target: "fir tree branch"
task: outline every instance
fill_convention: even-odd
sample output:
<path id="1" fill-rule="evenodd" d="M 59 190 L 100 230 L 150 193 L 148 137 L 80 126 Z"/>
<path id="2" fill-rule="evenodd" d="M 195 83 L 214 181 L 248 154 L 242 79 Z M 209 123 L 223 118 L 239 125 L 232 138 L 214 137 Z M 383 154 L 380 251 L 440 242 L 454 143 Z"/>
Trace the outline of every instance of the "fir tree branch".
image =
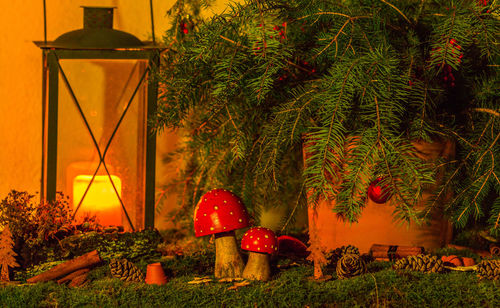
<path id="1" fill-rule="evenodd" d="M 371 156 L 373 151 L 377 144 L 378 143 L 373 143 L 365 154 L 361 160 L 363 162 L 367 162 L 369 157 Z M 352 178 L 354 179 L 358 179 L 360 176 L 363 166 L 362 164 L 358 164 L 356 168 Z M 351 191 L 351 199 L 353 199 L 355 198 L 354 193 L 354 188 L 355 184 L 352 180 L 350 185 L 348 191 Z"/>
<path id="2" fill-rule="evenodd" d="M 300 20 L 308 18 L 312 16 L 329 15 L 333 15 L 345 17 L 351 19 L 349 18 L 353 18 L 350 16 L 342 13 L 332 12 L 315 12 L 317 13 L 307 15 L 297 18 L 297 20 Z"/>
<path id="3" fill-rule="evenodd" d="M 229 121 L 230 121 L 237 132 L 237 133 L 241 133 L 234 121 L 232 116 L 228 108 L 227 104 L 225 104 L 225 108 L 227 113 L 229 117 Z"/>
<path id="4" fill-rule="evenodd" d="M 327 49 L 335 42 L 335 58 L 337 58 L 338 46 L 337 38 L 342 32 L 342 31 L 345 27 L 345 26 L 351 22 L 350 18 L 349 20 L 346 20 L 332 40 L 318 53 L 313 57 L 315 58 L 320 55 Z"/>
<path id="5" fill-rule="evenodd" d="M 241 47 L 246 49 L 250 49 L 250 48 L 240 43 L 236 42 L 235 41 L 228 38 L 222 35 L 219 35 L 219 37 L 237 46 L 237 47 Z"/>
<path id="6" fill-rule="evenodd" d="M 311 98 L 303 105 L 302 106 L 299 110 L 295 119 L 292 130 L 290 136 L 291 141 L 293 141 L 293 136 L 295 135 L 295 131 L 299 120 L 301 115 L 301 114 L 306 106 L 313 101 L 313 98 Z"/>
<path id="7" fill-rule="evenodd" d="M 458 194 L 453 200 L 450 204 L 451 205 L 455 203 L 462 195 L 466 194 L 469 189 L 473 187 L 473 185 L 487 175 L 488 172 L 486 172 L 476 179 Z M 470 205 L 471 204 L 467 205 L 456 220 L 459 221 L 460 221 L 461 218 L 470 207 Z M 488 178 L 483 182 L 484 183 L 486 182 Z M 476 206 L 476 208 L 478 211 L 477 207 L 477 203 Z"/>
<path id="8" fill-rule="evenodd" d="M 480 164 L 483 158 L 486 154 L 488 152 L 492 153 L 491 148 L 495 145 L 498 140 L 500 136 L 500 134 L 499 132 L 494 140 L 489 146 L 478 159 L 479 160 L 477 160 L 479 164 Z"/>
<path id="9" fill-rule="evenodd" d="M 454 135 L 455 137 L 469 146 L 469 147 L 474 148 L 477 146 L 475 145 L 474 145 L 467 140 L 467 139 L 460 135 L 455 131 L 441 124 L 438 124 L 438 125 L 441 129 L 445 130 L 450 134 Z"/>
<path id="10" fill-rule="evenodd" d="M 260 87 L 257 91 L 258 92 L 257 99 L 259 101 L 261 101 L 262 94 L 264 86 L 264 81 L 265 83 L 266 79 L 269 69 L 273 62 L 269 61 L 268 60 L 265 71 L 261 78 Z M 264 53 L 265 55 L 265 50 Z"/>
<path id="11" fill-rule="evenodd" d="M 471 150 L 462 161 L 455 169 L 451 176 L 447 179 L 446 183 L 444 184 L 436 195 L 436 196 L 433 201 L 429 206 L 424 217 L 428 215 L 430 211 L 435 205 L 437 201 L 446 190 L 446 188 L 450 185 L 452 181 L 459 172 L 467 163 L 469 158 L 474 152 L 474 150 Z M 456 197 L 452 202 L 451 201 L 445 209 L 449 209 L 457 199 Z M 475 143 L 477 144 L 473 145 L 469 143 L 472 149 L 476 148 L 480 141 L 480 139 Z M 482 137 L 487 129 L 486 125 L 481 134 Z M 467 190 L 464 190 L 460 193 L 462 194 Z M 497 138 L 498 140 L 498 135 Z"/>
<path id="12" fill-rule="evenodd" d="M 262 27 L 261 26 L 263 45 L 263 57 L 266 58 L 267 46 L 267 34 L 265 30 L 265 22 L 263 14 L 261 5 L 259 0 L 256 0 L 257 5 L 259 10 L 259 15 L 261 19 L 261 23 Z M 267 73 L 267 68 L 266 71 Z M 260 93 L 259 94 L 260 96 Z"/>
<path id="13" fill-rule="evenodd" d="M 500 180 L 498 176 L 497 176 L 495 172 L 493 172 L 493 176 L 494 176 L 497 182 L 497 184 L 499 184 L 500 186 Z"/>
<path id="14" fill-rule="evenodd" d="M 380 143 L 381 130 L 380 115 L 379 107 L 376 95 L 374 98 L 374 101 L 376 109 L 377 128 L 377 141 L 376 141 L 382 148 L 382 146 Z"/>
<path id="15" fill-rule="evenodd" d="M 405 14 L 395 6 L 392 4 L 384 0 L 379 0 L 382 2 L 388 5 L 398 12 L 409 24 L 412 24 L 411 20 L 407 17 L 406 16 Z"/>
<path id="16" fill-rule="evenodd" d="M 489 42 L 490 41 L 488 35 L 489 31 L 487 25 L 486 27 L 485 22 L 482 17 L 478 15 L 476 10 L 472 9 L 469 10 L 475 15 L 476 19 L 481 26 L 481 31 L 477 31 L 476 33 L 478 34 L 482 34 L 484 36 L 484 40 L 485 42 Z M 491 58 L 491 54 L 489 49 L 487 49 L 487 56 Z M 494 42 L 491 42 L 491 44 L 494 44 Z"/>
<path id="17" fill-rule="evenodd" d="M 472 203 L 476 204 L 477 213 L 478 211 L 479 213 L 479 209 L 477 207 L 476 200 L 486 184 L 486 183 L 493 172 L 494 170 L 494 157 L 493 153 L 490 152 L 492 157 L 492 161 L 491 168 L 490 168 L 488 176 L 486 177 L 481 186 L 477 191 L 477 192 L 472 201 Z"/>
<path id="18" fill-rule="evenodd" d="M 476 142 L 476 146 L 480 144 L 481 140 L 484 136 L 486 133 L 487 129 L 489 125 L 493 120 L 493 118 L 491 118 L 487 121 L 489 122 L 484 126 L 484 128 L 482 132 L 478 138 L 478 140 Z M 498 135 L 497 138 L 498 140 Z M 495 142 L 496 144 L 496 139 Z"/>
<path id="19" fill-rule="evenodd" d="M 492 115 L 496 117 L 500 117 L 500 112 L 497 111 L 492 109 L 486 108 L 473 108 L 470 110 L 477 112 L 487 113 Z"/>
<path id="20" fill-rule="evenodd" d="M 359 62 L 359 59 L 352 63 L 345 75 L 343 81 L 339 95 L 331 118 L 329 122 L 329 128 L 327 138 L 325 141 L 325 144 L 328 145 L 330 141 L 332 136 L 333 124 L 335 123 L 335 119 L 339 108 L 340 106 L 343 94 L 346 87 L 347 80 L 356 64 Z M 321 170 L 325 170 L 325 165 L 327 161 L 328 146 L 325 146 L 324 150 Z"/>
<path id="21" fill-rule="evenodd" d="M 281 229 L 280 233 L 283 233 L 286 228 L 294 215 L 297 208 L 298 208 L 301 197 L 302 196 L 305 184 L 306 183 L 303 183 L 299 192 L 299 194 L 296 200 L 296 202 L 292 211 L 288 217 L 287 221 L 286 221 Z"/>
<path id="22" fill-rule="evenodd" d="M 414 21 L 415 24 L 418 24 L 418 21 L 422 13 L 424 6 L 425 0 L 421 0 L 418 10 L 417 14 L 415 14 Z"/>
<path id="23" fill-rule="evenodd" d="M 421 110 L 419 131 L 421 136 L 423 134 L 424 128 L 425 115 L 427 102 L 427 82 L 424 83 L 423 96 L 422 105 Z"/>
<path id="24" fill-rule="evenodd" d="M 442 69 L 446 63 L 445 64 L 446 58 L 447 53 L 448 55 L 448 49 L 451 48 L 455 48 L 451 46 L 453 45 L 449 43 L 451 39 L 451 35 L 453 31 L 455 23 L 456 15 L 456 10 L 453 10 L 452 15 L 451 25 L 445 41 L 445 46 L 444 55 L 442 58 L 440 66 L 439 64 L 440 69 Z"/>

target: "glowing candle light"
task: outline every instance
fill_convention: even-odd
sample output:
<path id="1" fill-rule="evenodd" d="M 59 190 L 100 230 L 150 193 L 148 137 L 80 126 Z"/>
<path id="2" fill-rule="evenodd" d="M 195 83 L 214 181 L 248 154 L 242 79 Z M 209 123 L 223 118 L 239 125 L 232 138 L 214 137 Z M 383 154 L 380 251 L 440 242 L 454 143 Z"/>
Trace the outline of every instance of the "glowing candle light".
<path id="1" fill-rule="evenodd" d="M 107 175 L 96 175 L 76 215 L 77 221 L 89 215 L 91 216 L 96 215 L 100 224 L 105 225 L 122 225 L 122 214 L 121 205 L 110 179 Z M 92 175 L 79 175 L 74 178 L 73 185 L 73 191 L 74 209 L 76 209 L 86 190 L 92 178 Z M 121 199 L 121 181 L 119 177 L 114 175 L 110 175 L 112 180 Z"/>

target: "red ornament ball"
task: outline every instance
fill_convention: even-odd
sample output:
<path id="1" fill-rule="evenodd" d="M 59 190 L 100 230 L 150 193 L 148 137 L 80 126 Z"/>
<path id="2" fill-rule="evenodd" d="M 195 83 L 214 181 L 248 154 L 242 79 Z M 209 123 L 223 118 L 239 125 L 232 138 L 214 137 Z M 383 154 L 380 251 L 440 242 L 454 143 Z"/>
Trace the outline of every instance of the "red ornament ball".
<path id="1" fill-rule="evenodd" d="M 382 177 L 378 177 L 377 179 L 371 182 L 368 188 L 368 197 L 374 202 L 380 204 L 386 203 L 392 196 L 392 192 L 391 188 L 387 185 L 379 185 L 379 184 L 383 179 Z"/>

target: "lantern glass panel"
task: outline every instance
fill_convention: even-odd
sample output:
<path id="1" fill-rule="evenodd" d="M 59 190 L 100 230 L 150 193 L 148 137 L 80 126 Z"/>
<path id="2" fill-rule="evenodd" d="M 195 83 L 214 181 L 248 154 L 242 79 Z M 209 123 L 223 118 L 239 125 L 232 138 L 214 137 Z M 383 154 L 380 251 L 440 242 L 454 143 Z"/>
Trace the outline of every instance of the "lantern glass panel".
<path id="1" fill-rule="evenodd" d="M 76 217 L 81 219 L 85 214 L 96 215 L 102 224 L 116 225 L 118 220 L 127 229 L 131 229 L 127 215 L 135 228 L 142 228 L 144 220 L 144 189 L 146 121 L 146 82 L 141 80 L 147 65 L 147 60 L 90 60 L 60 59 L 61 68 L 68 80 L 69 88 L 60 72 L 59 85 L 57 177 L 57 189 L 70 197 L 70 202 L 74 211 L 81 202 Z M 119 219 L 106 219 L 113 216 L 109 214 L 110 208 L 114 208 Z M 81 191 L 86 180 L 90 185 L 87 193 Z M 117 204 L 118 196 L 122 199 L 126 212 Z M 109 196 L 114 192 L 117 196 Z"/>

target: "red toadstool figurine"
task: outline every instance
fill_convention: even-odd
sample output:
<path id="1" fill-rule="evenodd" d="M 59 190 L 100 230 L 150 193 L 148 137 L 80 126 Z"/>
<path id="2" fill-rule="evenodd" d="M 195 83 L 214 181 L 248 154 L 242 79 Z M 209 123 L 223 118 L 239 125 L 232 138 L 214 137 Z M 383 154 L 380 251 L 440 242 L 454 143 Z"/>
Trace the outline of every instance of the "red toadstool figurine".
<path id="1" fill-rule="evenodd" d="M 216 257 L 214 274 L 216 278 L 233 277 L 241 277 L 244 266 L 242 258 L 237 247 L 234 230 L 244 228 L 249 226 L 249 218 L 241 199 L 231 192 L 223 189 L 214 189 L 203 195 L 197 205 L 194 212 L 194 223 L 195 235 L 198 237 L 208 235 L 215 234 Z"/>
<path id="2" fill-rule="evenodd" d="M 249 251 L 249 256 L 246 267 L 243 272 L 243 278 L 254 280 L 266 281 L 270 279 L 271 271 L 269 261 L 270 255 L 274 254 L 278 252 L 278 242 L 274 232 L 269 229 L 262 227 L 256 227 L 248 230 L 244 235 L 241 242 L 241 249 Z"/>

